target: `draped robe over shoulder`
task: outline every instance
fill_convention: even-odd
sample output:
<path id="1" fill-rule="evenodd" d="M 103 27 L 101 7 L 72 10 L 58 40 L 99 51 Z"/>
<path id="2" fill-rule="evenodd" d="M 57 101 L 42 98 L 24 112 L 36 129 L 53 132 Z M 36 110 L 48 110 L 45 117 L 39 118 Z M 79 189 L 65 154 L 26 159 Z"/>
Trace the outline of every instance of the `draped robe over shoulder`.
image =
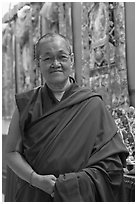
<path id="1" fill-rule="evenodd" d="M 117 132 L 116 126 L 109 112 L 107 111 L 100 95 L 93 94 L 90 89 L 85 88 L 81 88 L 76 84 L 74 82 L 64 94 L 60 102 L 56 99 L 51 91 L 46 84 L 28 92 L 16 95 L 16 101 L 20 116 L 20 127 L 22 139 L 22 154 L 26 160 L 37 173 L 43 175 L 54 174 L 57 178 L 54 190 L 54 198 L 45 192 L 31 185 L 25 181 L 20 179 L 19 180 L 16 196 L 16 201 L 21 202 L 56 202 L 60 201 L 65 202 L 69 201 L 78 202 L 94 201 L 99 202 L 123 201 L 123 169 L 128 154 L 120 136 Z"/>

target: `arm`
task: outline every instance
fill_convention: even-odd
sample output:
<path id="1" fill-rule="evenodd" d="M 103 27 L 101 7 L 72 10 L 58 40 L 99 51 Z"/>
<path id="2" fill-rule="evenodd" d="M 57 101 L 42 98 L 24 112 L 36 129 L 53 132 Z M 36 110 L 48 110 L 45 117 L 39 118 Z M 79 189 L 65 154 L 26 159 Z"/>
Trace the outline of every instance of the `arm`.
<path id="1" fill-rule="evenodd" d="M 33 170 L 30 165 L 26 162 L 25 158 L 22 156 L 21 151 L 20 149 L 19 151 L 19 146 L 21 139 L 21 135 L 19 125 L 19 114 L 18 109 L 16 109 L 13 115 L 9 129 L 5 148 L 5 152 L 7 164 L 19 177 L 29 183 L 30 183 L 30 179 L 32 185 L 39 188 L 44 191 L 50 194 L 53 192 L 54 184 L 55 186 L 56 177 L 53 175 L 39 175 L 35 172 Z"/>
<path id="2" fill-rule="evenodd" d="M 124 145 L 120 136 L 116 132 L 117 129 L 111 116 L 106 110 L 101 100 L 95 100 L 93 104 L 91 104 L 94 109 L 92 112 L 91 119 L 86 121 L 89 126 L 91 125 L 88 132 L 84 134 L 79 133 L 81 138 L 88 135 L 90 139 L 88 143 L 92 146 L 86 146 L 91 150 L 88 159 L 85 159 L 85 163 L 82 167 L 80 166 L 77 172 L 69 172 L 59 176 L 56 182 L 54 191 L 55 195 L 54 200 L 56 202 L 62 201 L 69 202 L 71 201 L 76 202 L 112 202 L 121 201 L 123 193 L 120 194 L 120 190 L 122 193 L 123 173 L 123 165 L 125 164 L 127 155 L 127 151 Z M 81 157 L 82 151 L 79 152 L 79 157 Z M 86 130 L 86 129 L 83 122 L 83 129 Z M 91 134 L 88 133 L 91 132 Z M 84 155 L 84 149 L 83 152 Z"/>
<path id="3" fill-rule="evenodd" d="M 118 146 L 118 136 L 116 133 L 115 137 L 96 153 L 90 157 L 87 165 L 82 169 L 77 172 L 72 172 L 60 175 L 56 182 L 54 190 L 55 195 L 54 200 L 56 202 L 62 201 L 67 202 L 72 202 L 70 201 L 77 202 L 112 202 L 123 201 L 124 197 L 123 180 L 123 160 L 125 160 L 125 153 L 123 152 L 118 153 L 117 144 Z M 112 155 L 105 156 L 105 152 L 106 153 L 113 149 L 117 149 L 117 153 L 113 153 Z M 121 139 L 119 142 L 119 148 L 123 149 L 122 148 L 122 143 L 120 144 Z M 100 160 L 97 159 L 100 158 Z"/>

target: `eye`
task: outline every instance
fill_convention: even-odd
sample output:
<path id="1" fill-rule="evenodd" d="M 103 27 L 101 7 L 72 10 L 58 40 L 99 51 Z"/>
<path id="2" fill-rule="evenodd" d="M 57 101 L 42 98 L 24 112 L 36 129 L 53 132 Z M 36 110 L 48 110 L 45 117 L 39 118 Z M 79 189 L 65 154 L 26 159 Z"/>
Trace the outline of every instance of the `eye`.
<path id="1" fill-rule="evenodd" d="M 50 61 L 51 59 L 51 57 L 46 57 L 42 60 L 45 61 Z"/>
<path id="2" fill-rule="evenodd" d="M 59 59 L 63 61 L 67 61 L 68 60 L 68 56 L 66 55 L 63 55 L 59 56 Z"/>
<path id="3" fill-rule="evenodd" d="M 65 59 L 69 57 L 64 55 L 63 54 L 62 58 L 66 58 Z"/>

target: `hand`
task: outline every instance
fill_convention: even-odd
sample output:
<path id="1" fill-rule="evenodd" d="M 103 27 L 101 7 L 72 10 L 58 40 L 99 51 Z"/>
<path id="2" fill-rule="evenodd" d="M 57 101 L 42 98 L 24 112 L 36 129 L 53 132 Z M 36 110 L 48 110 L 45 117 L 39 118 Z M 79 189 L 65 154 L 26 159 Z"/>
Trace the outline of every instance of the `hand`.
<path id="1" fill-rule="evenodd" d="M 36 187 L 40 188 L 42 190 L 51 195 L 51 194 L 53 195 L 55 183 L 57 178 L 53 175 L 38 175 L 37 173 L 37 181 L 34 183 L 36 183 Z"/>

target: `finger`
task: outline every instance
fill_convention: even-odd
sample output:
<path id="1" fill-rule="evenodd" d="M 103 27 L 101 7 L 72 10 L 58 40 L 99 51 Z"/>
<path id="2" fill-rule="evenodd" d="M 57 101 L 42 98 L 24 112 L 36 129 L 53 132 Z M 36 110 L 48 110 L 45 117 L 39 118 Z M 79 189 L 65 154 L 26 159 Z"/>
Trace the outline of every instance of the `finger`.
<path id="1" fill-rule="evenodd" d="M 51 193 L 51 197 L 54 197 L 54 193 L 55 192 Z"/>
<path id="2" fill-rule="evenodd" d="M 52 182 L 54 186 L 56 182 L 54 181 L 52 181 Z"/>
<path id="3" fill-rule="evenodd" d="M 51 175 L 50 178 L 55 181 L 58 179 L 53 175 Z"/>

